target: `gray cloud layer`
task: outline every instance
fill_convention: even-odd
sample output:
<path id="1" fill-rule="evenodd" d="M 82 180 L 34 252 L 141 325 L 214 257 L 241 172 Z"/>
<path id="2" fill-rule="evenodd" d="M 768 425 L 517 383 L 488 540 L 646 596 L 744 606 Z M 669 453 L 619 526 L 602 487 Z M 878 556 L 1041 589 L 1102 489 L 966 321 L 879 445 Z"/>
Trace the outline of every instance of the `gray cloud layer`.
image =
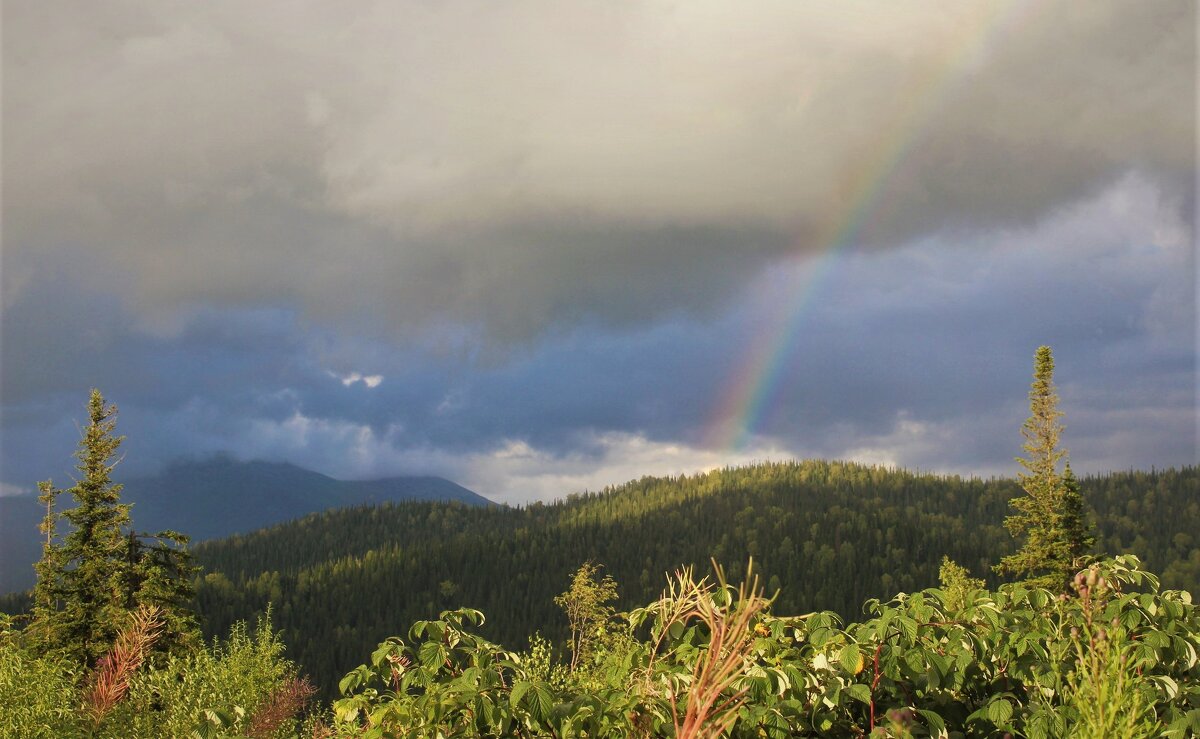
<path id="1" fill-rule="evenodd" d="M 49 2 L 5 5 L 5 291 L 11 301 L 29 275 L 29 252 L 48 253 L 120 275 L 122 296 L 151 328 L 170 332 L 172 316 L 201 301 L 267 306 L 286 301 L 319 320 L 413 336 L 445 323 L 504 342 L 580 321 L 632 322 L 711 304 L 768 260 L 791 249 L 822 249 L 865 192 L 880 188 L 860 237 L 882 244 L 941 229 L 1029 222 L 1063 203 L 1094 193 L 1131 168 L 1159 180 L 1188 208 L 1194 144 L 1194 7 L 1184 3 L 928 3 L 897 11 L 873 3 L 653 4 L 451 2 L 435 4 L 118 3 L 102 5 Z"/>

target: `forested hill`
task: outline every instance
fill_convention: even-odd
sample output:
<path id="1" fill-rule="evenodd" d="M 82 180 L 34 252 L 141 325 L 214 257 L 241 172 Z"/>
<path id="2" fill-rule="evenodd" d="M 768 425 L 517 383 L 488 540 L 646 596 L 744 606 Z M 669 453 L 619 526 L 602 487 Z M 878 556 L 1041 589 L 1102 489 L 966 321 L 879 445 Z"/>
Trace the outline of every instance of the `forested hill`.
<path id="1" fill-rule="evenodd" d="M 133 504 L 132 516 L 139 531 L 179 530 L 196 541 L 247 532 L 327 509 L 407 500 L 459 501 L 469 505 L 489 505 L 490 501 L 455 483 L 439 477 L 412 476 L 360 481 L 343 481 L 286 463 L 236 460 L 219 455 L 210 459 L 177 461 L 155 475 L 123 480 L 122 501 Z M 30 587 L 33 582 L 33 564 L 41 555 L 41 540 L 37 527 L 45 513 L 33 495 L 0 497 L 0 593 Z"/>
<path id="2" fill-rule="evenodd" d="M 516 647 L 535 630 L 559 640 L 566 626 L 552 598 L 565 589 L 570 573 L 584 560 L 600 561 L 619 584 L 623 608 L 657 597 L 667 571 L 689 562 L 705 567 L 711 556 L 724 563 L 735 581 L 752 554 L 771 591 L 780 590 L 774 611 L 783 614 L 828 609 L 855 616 L 864 600 L 935 585 L 942 555 L 948 555 L 981 577 L 1013 544 L 1002 525 L 1010 497 L 1020 493 L 1015 481 L 933 476 L 846 463 L 808 461 L 750 466 L 676 478 L 647 478 L 598 493 L 574 495 L 562 502 L 513 508 L 417 503 L 330 511 L 249 535 L 203 544 L 194 550 L 206 573 L 198 591 L 199 609 L 207 634 L 223 634 L 233 620 L 250 618 L 270 602 L 292 655 L 330 695 L 337 680 L 385 637 L 403 633 L 414 620 L 433 617 L 443 608 L 470 606 L 487 613 L 486 634 Z M 1136 553 L 1163 576 L 1164 586 L 1200 590 L 1200 476 L 1195 466 L 1161 471 L 1114 473 L 1081 481 L 1099 528 L 1099 551 Z"/>

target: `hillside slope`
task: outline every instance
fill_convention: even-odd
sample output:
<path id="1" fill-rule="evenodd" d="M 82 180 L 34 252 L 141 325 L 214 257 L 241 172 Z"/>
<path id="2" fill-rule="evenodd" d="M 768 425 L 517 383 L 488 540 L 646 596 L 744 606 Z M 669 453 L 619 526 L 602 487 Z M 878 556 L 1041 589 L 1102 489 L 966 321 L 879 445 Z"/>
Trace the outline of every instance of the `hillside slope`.
<path id="1" fill-rule="evenodd" d="M 289 464 L 257 461 L 241 462 L 225 456 L 201 461 L 178 461 L 154 476 L 125 480 L 121 500 L 134 504 L 131 515 L 137 530 L 149 532 L 172 529 L 188 534 L 195 541 L 229 536 L 262 528 L 323 510 L 402 501 L 454 501 L 473 506 L 486 506 L 492 502 L 451 481 L 436 477 L 399 477 L 362 481 L 343 481 Z M 42 555 L 36 527 L 44 514 L 32 496 L 0 497 L 0 593 L 26 588 L 33 584 L 32 563 Z"/>
<path id="2" fill-rule="evenodd" d="M 1014 482 L 924 475 L 845 463 L 810 461 L 756 466 L 674 478 L 646 478 L 600 493 L 573 496 L 564 502 L 518 509 L 436 504 L 410 504 L 325 512 L 269 530 L 197 546 L 197 558 L 207 569 L 197 597 L 207 633 L 217 633 L 273 603 L 275 618 L 296 658 L 327 691 L 379 641 L 446 607 L 465 605 L 485 611 L 487 635 L 516 646 L 534 630 L 558 639 L 565 626 L 552 598 L 565 588 L 569 573 L 586 559 L 602 562 L 619 583 L 624 607 L 656 597 L 663 583 L 663 573 L 682 564 L 706 565 L 710 556 L 724 562 L 735 580 L 751 555 L 771 591 L 779 589 L 776 613 L 830 609 L 854 616 L 864 600 L 934 585 L 942 555 L 949 555 L 981 577 L 1013 544 L 1002 526 L 1010 497 L 1020 492 Z M 1164 586 L 1197 589 L 1200 579 L 1200 499 L 1196 466 L 1177 470 L 1118 473 L 1083 480 L 1083 487 L 1098 524 L 1101 551 L 1136 553 L 1164 577 Z"/>

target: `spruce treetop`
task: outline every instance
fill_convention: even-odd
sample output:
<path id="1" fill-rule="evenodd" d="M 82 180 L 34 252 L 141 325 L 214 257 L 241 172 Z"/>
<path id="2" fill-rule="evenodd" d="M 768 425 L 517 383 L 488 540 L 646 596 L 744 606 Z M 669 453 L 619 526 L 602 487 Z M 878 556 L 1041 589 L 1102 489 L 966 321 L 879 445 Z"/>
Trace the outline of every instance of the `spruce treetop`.
<path id="1" fill-rule="evenodd" d="M 1072 576 L 1086 557 L 1094 542 L 1086 516 L 1079 485 L 1068 463 L 1063 473 L 1059 474 L 1059 464 L 1068 453 L 1060 445 L 1063 428 L 1053 376 L 1055 366 L 1051 348 L 1043 345 L 1037 349 L 1034 359 L 1034 377 L 1029 393 L 1030 417 L 1022 424 L 1023 448 L 1027 456 L 1016 458 L 1025 470 L 1017 476 L 1025 494 L 1010 501 L 1016 513 L 1006 518 L 1004 527 L 1022 544 L 1018 551 L 1002 559 L 995 569 L 1001 573 L 1030 576 L 1026 581 L 1029 585 L 1064 591 Z"/>

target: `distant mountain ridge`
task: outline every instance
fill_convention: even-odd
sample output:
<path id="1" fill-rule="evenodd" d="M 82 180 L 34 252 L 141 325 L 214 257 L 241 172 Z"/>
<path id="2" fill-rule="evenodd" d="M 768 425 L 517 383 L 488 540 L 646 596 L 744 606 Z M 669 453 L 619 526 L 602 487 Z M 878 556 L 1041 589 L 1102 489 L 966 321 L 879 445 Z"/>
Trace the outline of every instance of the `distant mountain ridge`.
<path id="1" fill-rule="evenodd" d="M 473 506 L 493 505 L 491 501 L 445 478 L 430 476 L 406 476 L 360 481 L 340 480 L 287 463 L 256 461 L 241 462 L 225 455 L 202 460 L 178 460 L 154 476 L 115 481 L 123 483 L 122 500 L 133 504 L 131 516 L 136 530 L 150 533 L 170 528 L 186 534 L 196 541 L 248 532 L 328 509 L 406 501 L 454 501 Z M 43 513 L 33 495 L 0 497 L 0 594 L 29 587 L 33 581 L 32 563 L 40 557 L 41 549 L 37 527 Z"/>

